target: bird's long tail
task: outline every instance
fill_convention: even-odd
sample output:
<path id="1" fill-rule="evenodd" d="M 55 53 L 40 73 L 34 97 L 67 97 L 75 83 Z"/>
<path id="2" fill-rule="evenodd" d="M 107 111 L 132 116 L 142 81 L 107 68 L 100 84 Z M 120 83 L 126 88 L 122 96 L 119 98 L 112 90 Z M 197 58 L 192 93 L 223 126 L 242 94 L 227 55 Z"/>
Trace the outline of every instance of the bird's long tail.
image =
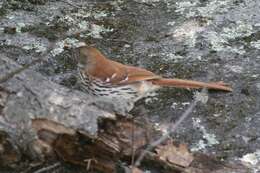
<path id="1" fill-rule="evenodd" d="M 228 84 L 221 82 L 223 81 L 217 82 L 212 82 L 208 83 L 195 81 L 190 80 L 174 79 L 169 79 L 163 78 L 161 79 L 155 79 L 151 80 L 153 84 L 161 86 L 165 86 L 181 88 L 196 88 L 194 89 L 204 88 L 216 90 L 219 90 L 231 92 L 232 90 L 232 89 Z"/>

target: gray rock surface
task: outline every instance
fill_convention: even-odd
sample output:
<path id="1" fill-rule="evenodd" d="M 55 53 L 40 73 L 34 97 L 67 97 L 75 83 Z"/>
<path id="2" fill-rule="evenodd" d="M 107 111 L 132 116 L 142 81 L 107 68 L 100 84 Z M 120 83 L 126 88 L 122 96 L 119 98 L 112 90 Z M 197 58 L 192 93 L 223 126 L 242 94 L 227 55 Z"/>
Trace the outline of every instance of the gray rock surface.
<path id="1" fill-rule="evenodd" d="M 8 96 L 5 100 L 4 107 L 1 113 L 2 124 L 10 125 L 16 136 L 23 136 L 25 141 L 31 141 L 30 137 L 31 125 L 31 119 L 46 118 L 50 120 L 56 121 L 68 127 L 85 131 L 95 134 L 97 130 L 97 123 L 98 117 L 110 116 L 114 116 L 107 112 L 100 110 L 94 106 L 92 98 L 81 92 L 69 89 L 52 82 L 45 77 L 31 69 L 27 69 L 22 72 L 17 74 L 6 82 L 0 85 L 8 91 Z M 0 55 L 1 59 L 0 60 L 1 77 L 20 67 L 19 65 L 3 55 Z"/>

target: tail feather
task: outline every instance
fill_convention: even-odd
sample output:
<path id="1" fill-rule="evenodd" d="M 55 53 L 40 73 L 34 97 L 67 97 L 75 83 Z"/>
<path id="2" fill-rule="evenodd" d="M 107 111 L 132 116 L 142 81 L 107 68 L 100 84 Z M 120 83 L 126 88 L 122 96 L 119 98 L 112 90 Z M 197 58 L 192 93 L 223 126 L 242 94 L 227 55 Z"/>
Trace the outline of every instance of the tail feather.
<path id="1" fill-rule="evenodd" d="M 174 79 L 169 79 L 163 78 L 161 79 L 157 79 L 151 80 L 153 84 L 161 86 L 167 86 L 181 88 L 193 88 L 195 89 L 204 88 L 216 90 L 219 90 L 231 92 L 232 90 L 232 89 L 228 84 L 221 82 L 215 82 L 209 83 L 194 81 L 190 80 Z"/>

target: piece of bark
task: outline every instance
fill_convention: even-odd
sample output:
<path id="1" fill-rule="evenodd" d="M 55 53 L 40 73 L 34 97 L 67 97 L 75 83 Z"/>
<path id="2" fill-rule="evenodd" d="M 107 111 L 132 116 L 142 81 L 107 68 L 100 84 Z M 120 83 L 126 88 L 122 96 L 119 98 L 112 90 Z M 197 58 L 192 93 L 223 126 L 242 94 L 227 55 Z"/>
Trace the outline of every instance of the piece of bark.
<path id="1" fill-rule="evenodd" d="M 188 167 L 190 165 L 194 158 L 192 154 L 192 153 L 189 152 L 187 147 L 185 144 L 181 144 L 178 146 L 173 145 L 170 141 L 167 145 L 160 145 L 154 150 L 157 152 L 157 156 L 158 154 L 160 160 L 174 164 L 184 167 Z"/>
<path id="2" fill-rule="evenodd" d="M 87 167 L 92 170 L 96 170 L 109 173 L 116 172 L 117 165 L 120 159 L 129 159 L 133 153 L 133 151 L 141 148 L 147 144 L 146 136 L 146 132 L 142 125 L 138 123 L 134 122 L 130 119 L 125 117 L 121 117 L 116 120 L 112 119 L 104 119 L 99 121 L 99 127 L 98 134 L 93 136 L 85 132 L 76 132 L 69 128 L 60 125 L 55 122 L 49 120 L 43 119 L 34 120 L 32 125 L 36 131 L 40 140 L 47 144 L 51 146 L 59 158 L 67 162 Z M 133 130 L 137 133 L 132 134 Z"/>
<path id="3" fill-rule="evenodd" d="M 145 164 L 150 165 L 152 165 L 164 171 L 161 172 L 170 173 L 221 173 L 249 173 L 253 170 L 251 170 L 240 163 L 239 162 L 235 163 L 233 163 L 223 162 L 218 160 L 212 156 L 200 153 L 193 153 L 193 158 L 194 158 L 190 165 L 186 167 L 183 167 L 177 164 L 175 164 L 171 162 L 160 159 L 158 159 L 158 155 L 152 152 L 149 152 L 145 158 L 144 160 Z"/>
<path id="4" fill-rule="evenodd" d="M 11 168 L 16 167 L 19 162 L 20 160 L 21 162 L 21 154 L 16 144 L 13 143 L 12 140 L 9 135 L 5 132 L 0 130 L 0 168 L 11 167 Z"/>

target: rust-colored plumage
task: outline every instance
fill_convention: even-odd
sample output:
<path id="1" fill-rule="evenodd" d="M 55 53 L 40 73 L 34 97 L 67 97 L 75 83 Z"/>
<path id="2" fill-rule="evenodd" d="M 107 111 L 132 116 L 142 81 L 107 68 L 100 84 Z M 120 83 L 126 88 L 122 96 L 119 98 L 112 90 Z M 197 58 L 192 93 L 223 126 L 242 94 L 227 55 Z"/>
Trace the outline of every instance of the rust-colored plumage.
<path id="1" fill-rule="evenodd" d="M 79 49 L 80 62 L 84 66 L 84 73 L 92 78 L 95 78 L 112 85 L 128 85 L 143 81 L 146 81 L 150 82 L 154 85 L 163 86 L 167 86 L 181 88 L 196 88 L 194 89 L 203 88 L 226 91 L 232 91 L 232 88 L 226 84 L 222 82 L 218 82 L 208 83 L 189 80 L 176 79 L 172 78 L 173 79 L 167 79 L 153 73 L 147 70 L 137 67 L 122 64 L 111 60 L 106 58 L 102 53 L 95 48 L 91 47 L 86 47 L 86 46 Z"/>

